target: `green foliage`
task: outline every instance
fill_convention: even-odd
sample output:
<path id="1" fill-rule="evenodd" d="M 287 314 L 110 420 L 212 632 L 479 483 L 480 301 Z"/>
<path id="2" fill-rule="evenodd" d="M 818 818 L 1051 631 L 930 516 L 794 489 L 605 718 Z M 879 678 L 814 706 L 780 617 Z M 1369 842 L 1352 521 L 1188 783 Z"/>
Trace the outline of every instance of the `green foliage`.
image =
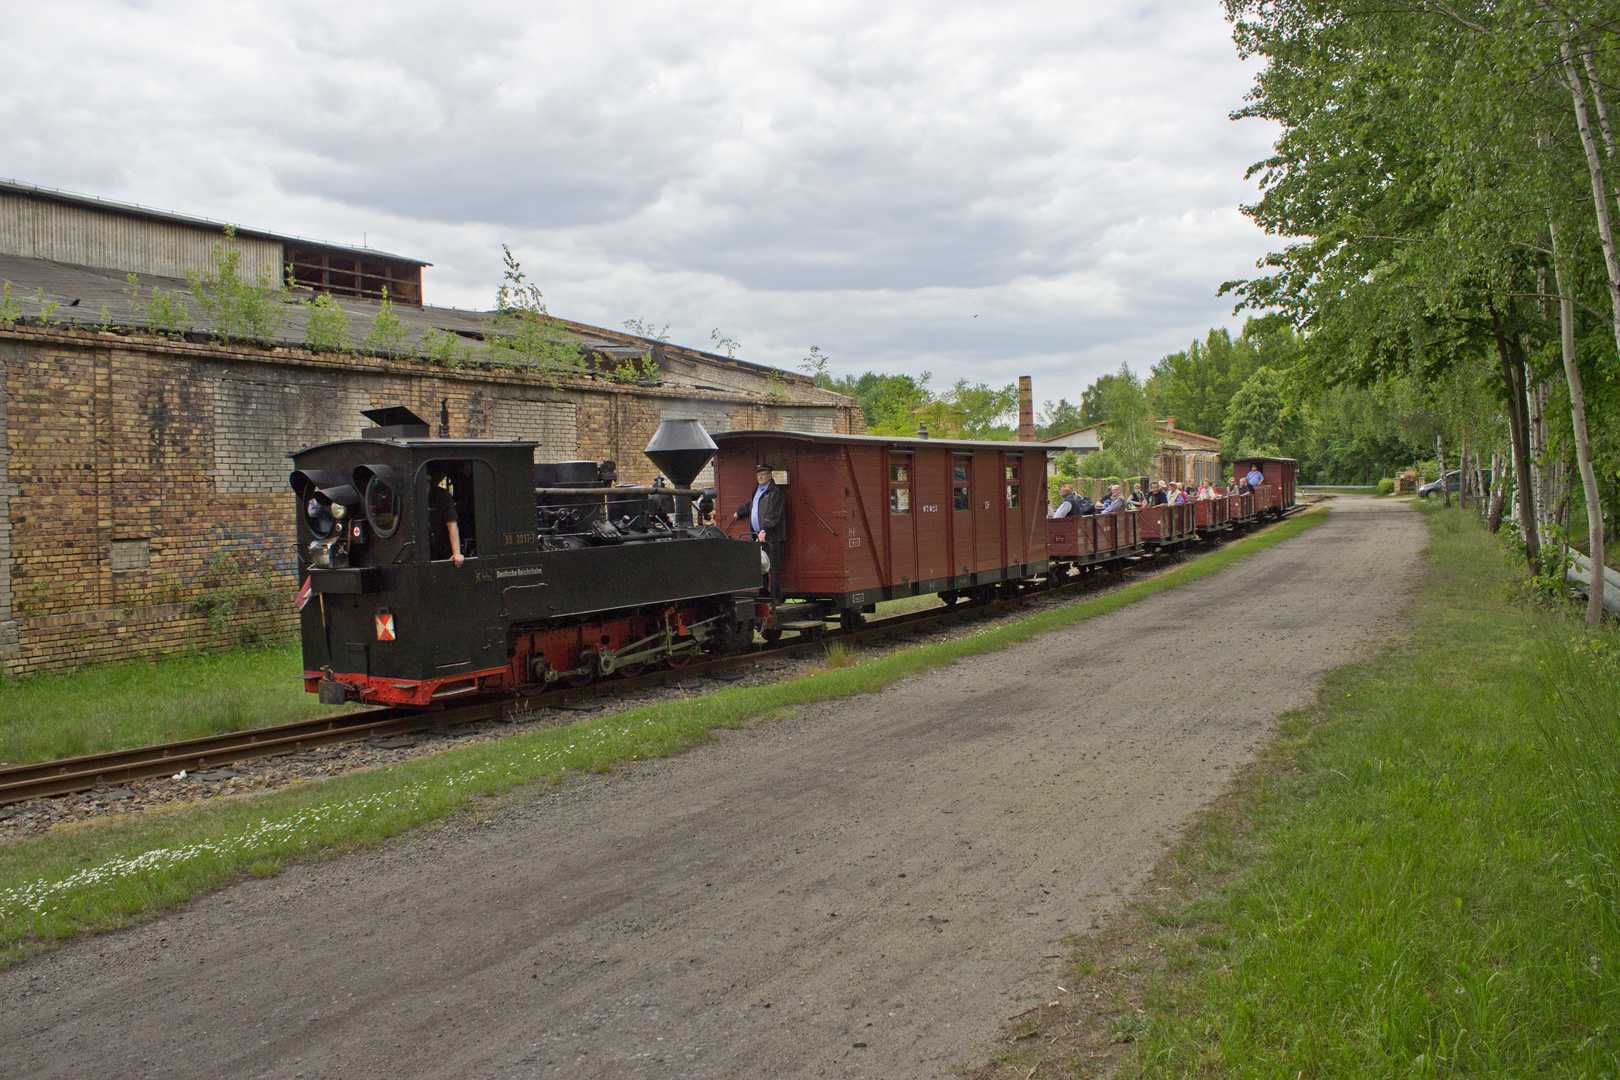
<path id="1" fill-rule="evenodd" d="M 1597 939 L 1605 946 L 1600 965 L 1616 983 L 1615 967 L 1620 964 L 1620 804 L 1613 795 L 1620 790 L 1620 642 L 1613 633 L 1589 636 L 1560 621 L 1550 629 L 1539 671 L 1544 695 L 1554 704 L 1552 709 L 1538 712 L 1560 822 L 1571 857 L 1566 880 L 1585 923 L 1601 929 Z"/>
<path id="2" fill-rule="evenodd" d="M 1053 461 L 1053 473 L 1048 485 L 1048 496 L 1049 504 L 1055 507 L 1060 496 L 1060 490 L 1063 484 L 1072 484 L 1080 474 L 1080 464 L 1079 457 L 1073 450 L 1067 450 L 1057 456 Z"/>
<path id="3" fill-rule="evenodd" d="M 657 328 L 649 321 L 644 321 L 640 319 L 632 319 L 623 321 L 624 328 L 641 337 L 661 342 L 668 342 L 668 338 L 669 324 L 664 325 L 661 329 Z"/>
<path id="4" fill-rule="evenodd" d="M 617 364 L 611 372 L 610 377 L 615 381 L 621 383 L 633 383 L 656 380 L 661 372 L 650 350 L 641 357 L 628 359 Z"/>
<path id="5" fill-rule="evenodd" d="M 1386 496 L 1392 494 L 1395 487 L 1395 481 L 1391 478 L 1386 477 L 1378 480 L 1376 487 L 1378 496 Z"/>
<path id="6" fill-rule="evenodd" d="M 1251 376 L 1231 399 L 1222 436 L 1223 454 L 1228 460 L 1242 456 L 1283 456 L 1281 446 L 1298 440 L 1304 429 L 1296 412 L 1283 397 L 1281 378 L 1273 370 L 1262 367 Z"/>
<path id="7" fill-rule="evenodd" d="M 818 346 L 812 345 L 808 354 L 799 365 L 801 369 L 811 376 L 817 386 L 826 388 L 832 382 L 827 370 L 831 359 Z"/>
<path id="8" fill-rule="evenodd" d="M 209 578 L 205 588 L 192 597 L 191 610 L 206 615 L 217 644 L 243 645 L 263 640 L 272 620 L 272 604 L 277 599 L 285 599 L 271 586 L 268 572 L 244 564 L 233 552 L 222 549 L 214 554 L 208 565 Z"/>
<path id="9" fill-rule="evenodd" d="M 225 652 L 210 652 L 87 667 L 74 671 L 0 680 L 0 761 L 23 763 L 130 748 L 298 720 L 334 711 L 303 690 L 301 656 L 297 642 Z"/>
<path id="10" fill-rule="evenodd" d="M 455 333 L 429 329 L 420 343 L 421 354 L 432 364 L 443 367 L 459 366 L 472 361 L 472 346 Z"/>
<path id="11" fill-rule="evenodd" d="M 185 296 L 177 290 L 164 290 L 154 287 L 149 290 L 149 300 L 141 301 L 138 275 L 132 272 L 127 274 L 125 291 L 130 311 L 153 332 L 159 336 L 170 337 L 180 337 L 191 327 L 191 314 Z"/>
<path id="12" fill-rule="evenodd" d="M 53 318 L 55 312 L 60 305 L 60 301 L 53 300 L 47 301 L 41 287 L 37 291 L 36 301 L 41 307 L 40 319 L 43 326 L 53 327 L 61 324 Z"/>
<path id="13" fill-rule="evenodd" d="M 991 440 L 1009 440 L 1016 434 L 1001 421 L 1018 407 L 1018 395 L 1016 383 L 995 388 L 961 379 L 948 391 L 921 408 L 920 416 L 926 419 L 931 435 L 939 437 Z"/>
<path id="14" fill-rule="evenodd" d="M 722 352 L 729 358 L 735 358 L 736 352 L 741 347 L 739 342 L 721 333 L 720 329 L 716 327 L 711 332 L 711 342 L 715 345 L 715 352 Z"/>
<path id="15" fill-rule="evenodd" d="M 933 397 L 927 385 L 931 377 L 926 371 L 918 379 L 908 375 L 891 375 L 868 372 L 860 376 L 846 376 L 828 381 L 826 388 L 860 401 L 868 433 L 895 436 L 910 436 L 916 433 L 919 421 L 914 411 L 931 402 Z"/>
<path id="16" fill-rule="evenodd" d="M 1071 432 L 1087 426 L 1081 407 L 1069 403 L 1066 399 L 1061 399 L 1056 403 L 1049 401 L 1042 403 L 1042 423 L 1037 430 L 1037 438 L 1042 439 L 1050 438 Z"/>
<path id="17" fill-rule="evenodd" d="M 1116 479 L 1122 471 L 1117 455 L 1107 448 L 1095 451 L 1080 458 L 1077 475 L 1089 478 L 1109 478 Z"/>
<path id="18" fill-rule="evenodd" d="M 367 334 L 360 344 L 362 349 L 385 354 L 391 354 L 402 351 L 409 332 L 409 324 L 396 313 L 385 286 L 377 310 Z M 345 338 L 347 333 L 347 322 L 345 317 L 344 324 Z"/>
<path id="19" fill-rule="evenodd" d="M 1218 438 L 1224 427 L 1227 407 L 1236 392 L 1261 364 L 1262 340 L 1256 337 L 1243 336 L 1234 341 L 1226 329 L 1212 329 L 1203 343 L 1195 341 L 1185 350 L 1166 356 L 1153 366 L 1146 388 L 1151 409 L 1159 416 L 1174 416 L 1178 429 Z M 1290 331 L 1284 330 L 1272 337 L 1294 338 Z M 1271 351 L 1281 351 L 1274 344 Z"/>
<path id="20" fill-rule="evenodd" d="M 1244 1076 L 1264 1080 L 1317 1078 L 1612 1076 L 1620 1048 L 1614 1003 L 1620 995 L 1620 943 L 1604 878 L 1620 850 L 1615 784 L 1620 782 L 1619 687 L 1607 660 L 1616 641 L 1613 631 L 1580 640 L 1558 615 L 1513 601 L 1516 573 L 1476 519 L 1458 510 L 1434 515 L 1425 590 L 1402 615 L 1414 624 L 1410 636 L 1370 663 L 1334 674 L 1310 710 L 1289 719 L 1267 765 L 1249 777 L 1235 804 L 1176 857 L 1176 870 L 1199 883 L 1203 895 L 1154 913 L 1165 929 L 1152 944 L 1174 951 L 1176 973 L 1148 1002 L 1153 1021 L 1137 1058 L 1143 1075 L 1162 1077 Z"/>
<path id="21" fill-rule="evenodd" d="M 321 353 L 342 353 L 348 351 L 350 344 L 350 323 L 346 310 L 329 295 L 322 293 L 306 304 L 306 324 L 305 331 L 306 343 L 310 351 Z"/>
<path id="22" fill-rule="evenodd" d="M 248 281 L 241 269 L 242 251 L 237 247 L 234 226 L 225 226 L 224 241 L 213 246 L 210 271 L 206 275 L 187 270 L 186 279 L 201 318 L 210 325 L 213 336 L 220 342 L 250 340 L 264 346 L 271 344 L 284 322 L 283 306 L 286 290 L 280 279 L 261 274 L 255 282 Z M 161 302 L 153 289 L 153 299 L 147 308 L 150 319 L 163 319 L 166 326 L 173 327 L 174 312 L 156 315 L 153 306 Z M 178 311 L 189 321 L 182 302 Z"/>
<path id="23" fill-rule="evenodd" d="M 0 325 L 7 325 L 14 324 L 22 317 L 22 303 L 12 297 L 11 286 L 10 282 L 0 283 Z"/>
<path id="24" fill-rule="evenodd" d="M 585 366 L 576 339 L 547 312 L 540 289 L 528 281 L 508 246 L 502 244 L 505 267 L 502 284 L 498 288 L 490 332 L 486 338 L 488 360 L 492 363 L 520 367 L 531 367 L 553 372 L 583 372 Z"/>
<path id="25" fill-rule="evenodd" d="M 1118 375 L 1105 374 L 1100 376 L 1083 390 L 1081 404 L 1079 408 L 1081 422 L 1078 427 L 1087 427 L 1104 422 L 1108 419 L 1107 397 Z"/>
<path id="26" fill-rule="evenodd" d="M 1106 387 L 1107 426 L 1102 433 L 1104 448 L 1112 453 L 1114 460 L 1122 471 L 1135 475 L 1146 474 L 1158 450 L 1160 433 L 1156 425 L 1141 381 L 1125 364 Z"/>

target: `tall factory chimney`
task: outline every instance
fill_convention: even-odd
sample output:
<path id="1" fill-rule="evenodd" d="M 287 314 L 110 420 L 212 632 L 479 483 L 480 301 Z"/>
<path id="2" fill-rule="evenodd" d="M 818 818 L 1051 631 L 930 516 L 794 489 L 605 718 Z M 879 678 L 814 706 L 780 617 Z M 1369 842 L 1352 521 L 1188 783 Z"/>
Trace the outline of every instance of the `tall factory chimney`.
<path id="1" fill-rule="evenodd" d="M 1035 442 L 1035 430 L 1033 412 L 1033 403 L 1032 380 L 1030 376 L 1020 376 L 1018 385 L 1019 405 L 1019 417 L 1018 440 L 1022 442 Z"/>

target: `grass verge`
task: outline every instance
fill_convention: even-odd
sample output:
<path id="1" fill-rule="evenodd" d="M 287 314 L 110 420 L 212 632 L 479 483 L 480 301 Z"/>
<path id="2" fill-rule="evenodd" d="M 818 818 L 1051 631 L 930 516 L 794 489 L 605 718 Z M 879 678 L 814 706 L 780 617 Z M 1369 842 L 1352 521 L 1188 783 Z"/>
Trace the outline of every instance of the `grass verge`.
<path id="1" fill-rule="evenodd" d="M 869 692 L 932 667 L 1003 648 L 1112 611 L 1138 600 L 1217 573 L 1237 561 L 1282 542 L 1325 520 L 1326 512 L 1309 512 L 1125 589 L 956 640 L 928 644 L 774 685 L 729 688 L 712 694 L 580 721 L 572 725 L 463 748 L 389 768 L 339 777 L 254 799 L 58 832 L 0 849 L 0 963 L 13 962 L 38 948 L 85 931 L 115 927 L 149 911 L 178 904 L 241 873 L 272 874 L 282 862 L 373 844 L 399 832 L 454 813 L 478 796 L 495 794 L 521 783 L 556 778 L 569 771 L 605 771 L 624 761 L 676 753 L 709 737 L 710 733 L 815 702 Z"/>
<path id="2" fill-rule="evenodd" d="M 20 764 L 165 742 L 293 721 L 343 710 L 322 705 L 303 689 L 301 657 L 297 641 L 267 647 L 93 666 L 79 671 L 0 680 L 0 762 Z"/>
<path id="3" fill-rule="evenodd" d="M 1620 1076 L 1620 879 L 1614 874 L 1620 854 L 1620 633 L 1585 634 L 1564 612 L 1525 602 L 1521 576 L 1471 514 L 1432 512 L 1429 581 L 1410 610 L 1413 634 L 1374 661 L 1335 672 L 1311 708 L 1285 718 L 1269 751 L 1162 862 L 1127 918 L 1078 946 L 1070 1003 L 1039 1015 L 1042 1051 L 1019 1042 L 980 1076 L 1325 1077 Z"/>

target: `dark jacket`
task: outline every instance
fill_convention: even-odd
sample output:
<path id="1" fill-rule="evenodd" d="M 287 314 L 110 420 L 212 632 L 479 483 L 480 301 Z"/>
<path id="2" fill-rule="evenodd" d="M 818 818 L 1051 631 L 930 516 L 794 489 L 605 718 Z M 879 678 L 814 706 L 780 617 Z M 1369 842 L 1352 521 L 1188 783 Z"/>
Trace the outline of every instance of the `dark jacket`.
<path id="1" fill-rule="evenodd" d="M 766 535 L 766 542 L 773 544 L 784 544 L 786 539 L 785 520 L 785 497 L 780 488 L 773 480 L 769 483 L 760 499 L 759 506 L 761 527 Z M 736 519 L 751 523 L 753 500 L 752 496 L 737 509 Z"/>

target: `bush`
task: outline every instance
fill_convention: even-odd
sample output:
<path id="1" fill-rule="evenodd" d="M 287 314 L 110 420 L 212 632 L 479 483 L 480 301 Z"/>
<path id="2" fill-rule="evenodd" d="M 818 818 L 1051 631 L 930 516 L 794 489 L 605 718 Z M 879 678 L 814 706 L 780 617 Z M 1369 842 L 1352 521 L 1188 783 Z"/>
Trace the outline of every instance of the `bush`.
<path id="1" fill-rule="evenodd" d="M 1377 484 L 1377 494 L 1381 496 L 1388 495 L 1394 492 L 1395 483 L 1392 478 L 1381 478 Z"/>

